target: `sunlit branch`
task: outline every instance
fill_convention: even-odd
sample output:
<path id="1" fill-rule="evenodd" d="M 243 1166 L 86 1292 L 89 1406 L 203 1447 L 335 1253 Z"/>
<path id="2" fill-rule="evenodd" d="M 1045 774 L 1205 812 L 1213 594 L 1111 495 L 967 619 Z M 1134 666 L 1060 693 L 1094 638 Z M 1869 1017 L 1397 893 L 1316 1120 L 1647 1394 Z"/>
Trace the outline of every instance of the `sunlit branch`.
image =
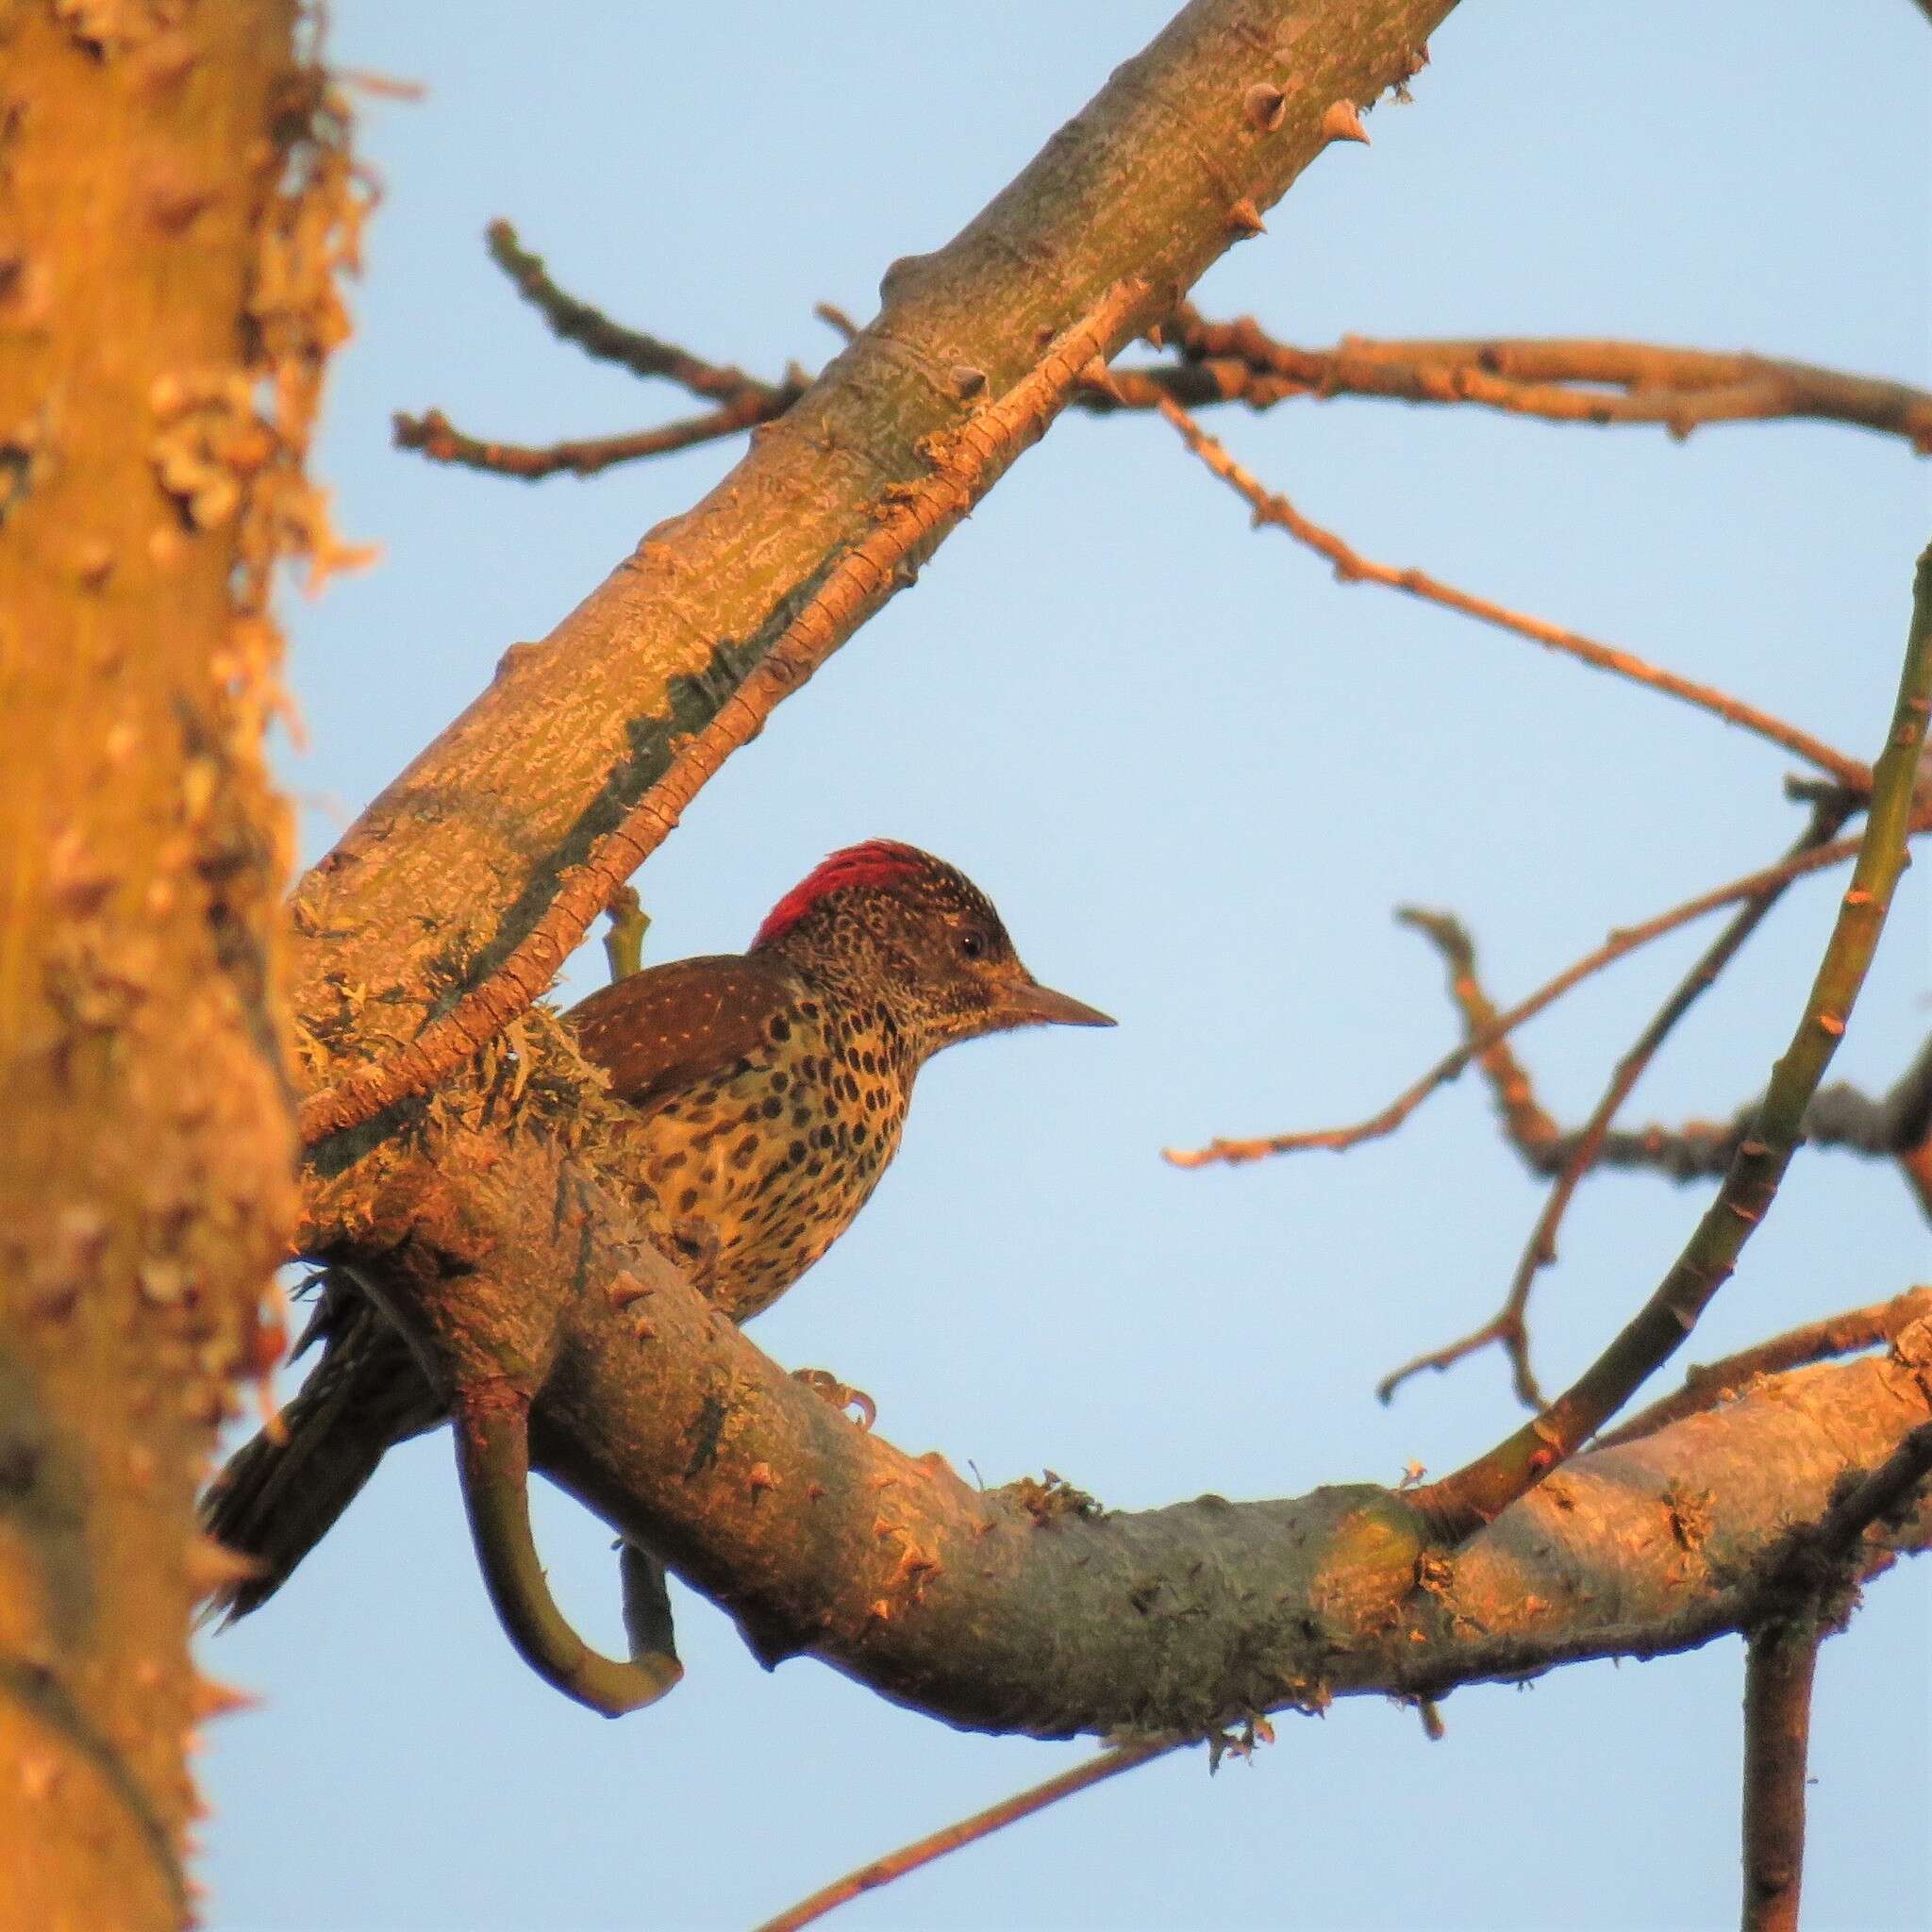
<path id="1" fill-rule="evenodd" d="M 1918 558 L 1904 666 L 1884 748 L 1875 763 L 1870 807 L 1854 874 L 1790 1044 L 1774 1068 L 1753 1129 L 1688 1243 L 1649 1300 L 1584 1374 L 1549 1409 L 1462 1470 L 1413 1494 L 1411 1500 L 1449 1535 L 1467 1534 L 1533 1487 L 1599 1428 L 1686 1340 L 1768 1211 L 1803 1134 L 1803 1116 L 1846 1029 L 1906 864 L 1919 755 L 1932 708 L 1932 546 Z"/>
<path id="2" fill-rule="evenodd" d="M 1184 307 L 1170 332 L 1192 366 L 1211 373 L 1223 399 L 1259 408 L 1297 395 L 1379 397 L 1417 404 L 1471 404 L 1557 423 L 1660 425 L 1678 439 L 1709 423 L 1809 418 L 1836 422 L 1901 437 L 1922 455 L 1932 454 L 1932 395 L 1905 384 L 1744 353 L 1725 353 L 1602 339 L 1473 339 L 1447 341 L 1379 341 L 1351 336 L 1331 349 L 1307 349 L 1281 342 L 1246 316 L 1228 323 L 1210 322 Z"/>
<path id="3" fill-rule="evenodd" d="M 1302 515 L 1286 497 L 1268 489 L 1183 408 L 1162 398 L 1158 408 L 1208 470 L 1249 504 L 1255 522 L 1281 529 L 1331 562 L 1339 582 L 1373 582 L 1512 632 L 1591 666 L 1673 696 L 1767 740 L 1825 773 L 1848 790 L 1862 796 L 1871 784 L 1870 769 L 1799 727 L 1712 686 L 1689 679 L 1631 654 L 1456 588 L 1417 570 L 1397 568 L 1364 558 L 1342 539 Z"/>
<path id="4" fill-rule="evenodd" d="M 942 451 L 934 449 L 926 480 L 895 491 L 863 540 L 841 556 L 792 616 L 776 641 L 703 728 L 685 735 L 668 768 L 571 873 L 529 930 L 490 976 L 391 1057 L 357 1069 L 303 1102 L 298 1118 L 306 1145 L 362 1121 L 452 1072 L 542 992 L 614 892 L 667 837 L 698 791 L 729 756 L 758 734 L 769 715 L 914 573 L 920 558 L 966 514 L 1020 452 L 1041 435 L 1075 382 L 1146 295 L 1143 284 L 1129 276 L 1106 291 L 1092 310 L 1046 348 L 1033 370 L 1004 395 L 990 400 Z"/>
<path id="5" fill-rule="evenodd" d="M 1758 1378 L 1853 1353 L 1892 1340 L 1914 1323 L 1932 1318 L 1932 1287 L 1920 1287 L 1883 1302 L 1845 1311 L 1796 1328 L 1713 1363 L 1689 1368 L 1683 1386 L 1615 1429 L 1592 1438 L 1591 1448 L 1612 1448 L 1633 1441 L 1694 1414 L 1704 1413 L 1730 1400 Z"/>

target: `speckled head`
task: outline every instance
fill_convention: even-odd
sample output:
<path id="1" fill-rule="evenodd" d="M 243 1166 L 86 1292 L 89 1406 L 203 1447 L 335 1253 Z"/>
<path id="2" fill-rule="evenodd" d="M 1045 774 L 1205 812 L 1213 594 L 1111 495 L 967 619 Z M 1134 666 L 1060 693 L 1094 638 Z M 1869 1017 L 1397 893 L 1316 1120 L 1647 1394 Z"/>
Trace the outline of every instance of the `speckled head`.
<path id="1" fill-rule="evenodd" d="M 1108 1016 L 1039 984 L 1022 964 L 996 909 L 983 892 L 954 867 L 916 847 L 876 839 L 833 854 L 780 900 L 761 924 L 751 950 L 779 954 L 805 975 L 841 989 L 849 996 L 874 996 L 928 1051 L 969 1037 L 1032 1024 L 1112 1025 Z"/>

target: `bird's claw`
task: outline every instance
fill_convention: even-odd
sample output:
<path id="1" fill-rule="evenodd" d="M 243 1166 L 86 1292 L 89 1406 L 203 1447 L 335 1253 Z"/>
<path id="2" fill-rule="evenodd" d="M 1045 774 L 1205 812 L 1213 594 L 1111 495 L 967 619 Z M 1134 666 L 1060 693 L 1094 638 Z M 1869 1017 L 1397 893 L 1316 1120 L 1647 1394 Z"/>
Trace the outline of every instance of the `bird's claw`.
<path id="1" fill-rule="evenodd" d="M 875 1403 L 867 1392 L 846 1384 L 823 1369 L 800 1369 L 792 1372 L 792 1377 L 812 1390 L 841 1411 L 854 1407 L 859 1410 L 858 1425 L 869 1432 L 875 1424 L 877 1411 Z"/>

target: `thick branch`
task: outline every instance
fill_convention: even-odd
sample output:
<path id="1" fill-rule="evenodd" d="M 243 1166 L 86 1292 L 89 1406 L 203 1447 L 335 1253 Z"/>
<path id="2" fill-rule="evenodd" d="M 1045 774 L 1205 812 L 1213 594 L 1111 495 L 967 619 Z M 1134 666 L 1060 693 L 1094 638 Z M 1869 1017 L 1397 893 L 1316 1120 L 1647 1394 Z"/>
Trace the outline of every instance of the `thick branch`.
<path id="1" fill-rule="evenodd" d="M 1848 1472 L 1876 1466 L 1932 1412 L 1932 1333 L 1913 1327 L 1886 1357 L 1801 1371 L 1626 1447 L 1580 1457 L 1452 1557 L 1431 1553 L 1407 1499 L 1367 1485 L 1318 1491 L 1299 1500 L 1234 1505 L 1212 1496 L 1151 1511 L 1106 1515 L 1039 1483 L 982 1492 L 933 1455 L 915 1458 L 855 1426 L 785 1374 L 643 1248 L 624 1202 L 534 1139 L 489 1137 L 487 1168 L 458 1141 L 416 1169 L 405 1221 L 366 1224 L 363 1239 L 391 1244 L 382 1272 L 399 1313 L 455 1283 L 473 1254 L 515 1252 L 523 1271 L 516 1318 L 531 1324 L 547 1305 L 557 1324 L 531 1422 L 534 1460 L 626 1536 L 654 1549 L 727 1610 L 767 1661 L 807 1649 L 889 1695 L 960 1724 L 1041 1735 L 1194 1732 L 1257 1711 L 1358 1690 L 1434 1695 L 1461 1683 L 1535 1674 L 1574 1657 L 1679 1650 L 1752 1621 L 1755 1574 L 1783 1547 L 1792 1524 L 1823 1519 Z M 1898 1536 L 1910 1548 L 1932 1537 L 1932 1511 L 1921 1505 Z M 650 1288 L 648 1323 L 634 1317 L 641 1282 Z"/>
<path id="2" fill-rule="evenodd" d="M 1452 0 L 1379 0 L 1373 6 L 1291 8 L 1282 0 L 1194 0 L 952 244 L 888 273 L 882 311 L 702 504 L 655 533 L 540 646 L 509 653 L 493 686 L 374 806 L 306 882 L 297 899 L 297 1007 L 310 1065 L 339 1085 L 308 1117 L 310 1134 L 330 1134 L 439 1077 L 538 994 L 614 887 L 669 830 L 728 742 L 678 769 L 680 747 L 736 712 L 735 742 L 756 731 L 768 708 L 910 576 L 971 499 L 936 507 L 921 543 L 842 608 L 758 705 L 742 698 L 829 582 L 857 568 L 885 519 L 925 501 L 990 409 L 1041 375 L 1083 330 L 1103 360 L 1154 322 L 1334 138 L 1332 105 L 1370 102 L 1418 66 L 1424 42 Z M 1280 92 L 1280 113 L 1257 120 L 1246 103 L 1257 85 Z M 370 1079 L 354 1070 L 408 1041 L 408 1059 Z M 440 1014 L 452 1021 L 427 1048 L 418 1036 Z M 330 1165 L 353 1158 L 360 1142 L 329 1149 Z"/>

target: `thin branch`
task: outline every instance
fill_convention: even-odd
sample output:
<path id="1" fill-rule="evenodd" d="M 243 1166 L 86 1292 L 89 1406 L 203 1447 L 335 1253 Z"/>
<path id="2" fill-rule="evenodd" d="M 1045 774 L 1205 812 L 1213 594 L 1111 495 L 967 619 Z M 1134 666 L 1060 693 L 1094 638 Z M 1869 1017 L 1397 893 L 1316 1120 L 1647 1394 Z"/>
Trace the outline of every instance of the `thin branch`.
<path id="1" fill-rule="evenodd" d="M 1843 1082 L 1821 1090 L 1806 1111 L 1805 1134 L 1807 1144 L 1903 1160 L 1926 1136 L 1920 1113 L 1932 1091 L 1932 1036 L 1889 1094 L 1875 1099 Z M 1761 1104 L 1756 1098 L 1726 1121 L 1695 1120 L 1672 1126 L 1655 1123 L 1637 1128 L 1607 1132 L 1595 1159 L 1596 1167 L 1653 1171 L 1680 1183 L 1702 1177 L 1722 1178 Z M 1497 1042 L 1476 1057 L 1501 1115 L 1505 1137 L 1532 1174 L 1549 1179 L 1573 1157 L 1580 1135 L 1565 1129 L 1541 1106 L 1531 1074 L 1505 1043 Z M 1453 915 L 1405 910 L 1397 916 L 1424 933 L 1441 950 L 1450 970 L 1450 991 L 1470 1040 L 1486 1035 L 1497 1013 L 1478 976 L 1474 941 Z"/>
<path id="2" fill-rule="evenodd" d="M 1612 1078 L 1563 1159 L 1513 1273 L 1501 1310 L 1492 1325 L 1510 1355 L 1513 1391 L 1524 1406 L 1539 1411 L 1546 1405 L 1529 1362 L 1526 1316 L 1537 1274 L 1556 1259 L 1557 1232 L 1582 1178 L 1594 1165 L 1611 1121 L 1675 1025 L 1719 977 L 1793 881 L 1786 877 L 1769 883 L 1749 897 L 1684 977 L 1616 1066 Z M 1811 820 L 1789 856 L 1795 858 L 1827 844 L 1852 808 L 1847 802 L 1816 806 Z M 1386 1404 L 1404 1377 L 1400 1371 L 1378 1386 L 1377 1394 Z M 1461 1356 L 1437 1353 L 1426 1364 L 1441 1371 Z M 1458 1343 L 1462 1357 L 1474 1351 Z"/>
<path id="3" fill-rule="evenodd" d="M 1904 664 L 1886 743 L 1874 766 L 1870 807 L 1854 874 L 1790 1044 L 1773 1069 L 1757 1123 L 1690 1239 L 1652 1296 L 1589 1369 L 1551 1408 L 1469 1465 L 1410 1498 L 1449 1537 L 1465 1535 L 1524 1493 L 1592 1435 L 1686 1340 L 1768 1211 L 1802 1138 L 1804 1114 L 1845 1031 L 1906 865 L 1918 759 L 1932 706 L 1932 545 L 1918 559 Z"/>
<path id="4" fill-rule="evenodd" d="M 757 1932 L 796 1932 L 858 1896 L 878 1889 L 1072 1795 L 1097 1785 L 1180 1747 L 1188 1740 L 1168 1739 L 1146 1740 L 1109 1748 L 1069 1770 L 862 1866 L 792 1905 L 757 1928 Z"/>
<path id="5" fill-rule="evenodd" d="M 1870 789 L 1869 768 L 1795 725 L 1709 685 L 1688 679 L 1622 650 L 1459 590 L 1415 569 L 1400 569 L 1366 558 L 1338 536 L 1302 515 L 1286 497 L 1268 489 L 1185 410 L 1163 398 L 1158 409 L 1208 470 L 1250 505 L 1256 524 L 1276 526 L 1329 560 L 1341 583 L 1373 582 L 1503 628 L 1592 666 L 1680 699 L 1767 740 L 1826 773 L 1842 787 L 1863 797 Z"/>
<path id="6" fill-rule="evenodd" d="M 1822 1631 L 1813 1618 L 1761 1626 L 1749 1638 L 1745 1674 L 1742 1799 L 1742 1932 L 1797 1932 L 1806 1818 L 1806 1780 L 1813 1681 Z"/>
<path id="7" fill-rule="evenodd" d="M 453 1409 L 460 1485 L 478 1562 L 494 1610 L 513 1646 L 537 1674 L 565 1695 L 608 1718 L 620 1716 L 660 1699 L 682 1679 L 682 1667 L 668 1648 L 640 1648 L 628 1660 L 608 1657 L 586 1645 L 554 1601 L 532 1538 L 528 1500 L 528 1399 L 501 1383 L 458 1390 Z M 635 1633 L 658 1627 L 633 1612 L 637 1587 L 625 1570 L 626 1626 Z"/>
<path id="8" fill-rule="evenodd" d="M 1788 1600 L 1749 1632 L 1745 1686 L 1742 1824 L 1744 1932 L 1797 1932 L 1806 1819 L 1806 1768 L 1816 1655 L 1822 1639 L 1843 1625 L 1853 1603 L 1866 1531 L 1884 1519 L 1903 1515 L 1932 1468 L 1932 1422 L 1913 1429 L 1880 1466 L 1847 1485 L 1817 1524 L 1797 1531 L 1765 1573 L 1759 1591 L 1768 1601 Z"/>
<path id="9" fill-rule="evenodd" d="M 1176 318 L 1174 340 L 1194 368 L 1207 370 L 1224 399 L 1260 408 L 1293 395 L 1384 397 L 1417 404 L 1472 404 L 1558 423 L 1661 425 L 1680 440 L 1707 423 L 1804 418 L 1831 421 L 1902 437 L 1920 454 L 1932 454 L 1932 394 L 1901 383 L 1757 356 L 1598 339 L 1477 339 L 1448 341 L 1379 341 L 1351 336 L 1330 350 L 1306 349 L 1279 342 L 1250 318 L 1214 324 L 1185 308 Z"/>
<path id="10" fill-rule="evenodd" d="M 617 324 L 593 306 L 565 292 L 549 275 L 542 258 L 524 249 L 511 224 L 499 218 L 485 230 L 490 257 L 558 337 L 595 358 L 615 362 L 642 377 L 663 377 L 699 396 L 728 406 L 753 396 L 774 402 L 781 391 L 733 366 L 714 364 L 659 338 Z"/>
<path id="11" fill-rule="evenodd" d="M 1618 1428 L 1592 1438 L 1591 1450 L 1614 1448 L 1639 1440 L 1694 1414 L 1704 1413 L 1733 1398 L 1757 1379 L 1890 1341 L 1917 1321 L 1932 1319 L 1932 1287 L 1918 1287 L 1884 1302 L 1841 1312 L 1800 1327 L 1712 1363 L 1690 1367 L 1680 1389 L 1650 1406 Z"/>
<path id="12" fill-rule="evenodd" d="M 1557 1123 L 1539 1103 L 1532 1079 L 1507 1039 L 1494 1031 L 1500 1016 L 1478 977 L 1474 943 L 1462 924 L 1451 914 L 1409 907 L 1397 908 L 1396 919 L 1422 933 L 1437 946 L 1448 969 L 1450 995 L 1463 1020 L 1466 1040 L 1502 1113 L 1507 1138 L 1528 1159 L 1542 1158 L 1562 1132 Z M 1488 1041 L 1477 1050 L 1474 1042 Z"/>
<path id="13" fill-rule="evenodd" d="M 1779 880 L 1798 878 L 1855 857 L 1860 841 L 1850 838 L 1743 875 L 1633 926 L 1614 930 L 1604 944 L 1587 953 L 1439 1061 L 1378 1112 L 1350 1125 L 1245 1140 L 1218 1139 L 1196 1150 L 1163 1150 L 1169 1162 L 1190 1168 L 1219 1162 L 1236 1163 L 1313 1149 L 1343 1151 L 1396 1131 L 1433 1092 L 1453 1080 L 1498 1042 L 1591 975 L 1671 931 L 1724 907 L 1747 898 Z M 1916 813 L 1907 829 L 1912 836 L 1932 829 L 1932 807 Z"/>
<path id="14" fill-rule="evenodd" d="M 864 538 L 843 553 L 787 622 L 777 640 L 702 728 L 684 735 L 667 768 L 559 885 L 547 906 L 492 974 L 389 1058 L 367 1063 L 304 1101 L 298 1118 L 305 1144 L 369 1119 L 394 1102 L 433 1086 L 540 996 L 612 895 L 674 829 L 683 810 L 725 758 L 755 736 L 778 704 L 802 685 L 867 617 L 916 574 L 918 561 L 964 516 L 1021 452 L 1042 434 L 1081 375 L 1146 296 L 1143 283 L 1129 276 L 1107 289 L 1092 310 L 1062 334 L 1009 392 L 988 402 L 942 449 L 932 448 L 927 477 L 894 491 Z"/>
<path id="15" fill-rule="evenodd" d="M 541 480 L 563 472 L 585 477 L 622 463 L 692 447 L 737 433 L 770 419 L 794 401 L 799 391 L 788 385 L 774 403 L 749 394 L 707 414 L 625 435 L 529 445 L 475 439 L 457 428 L 440 408 L 418 417 L 398 411 L 392 418 L 392 441 L 395 448 L 418 451 L 430 460 L 529 481 Z"/>
<path id="16" fill-rule="evenodd" d="M 1175 345 L 1187 359 L 1093 374 L 1081 383 L 1072 402 L 1092 413 L 1240 403 L 1258 411 L 1297 396 L 1377 395 L 1419 403 L 1473 403 L 1559 422 L 1662 423 L 1680 438 L 1701 422 L 1807 418 L 1836 421 L 1903 436 L 1923 454 L 1932 452 L 1932 396 L 1905 385 L 1758 357 L 1607 341 L 1376 341 L 1351 336 L 1334 350 L 1303 350 L 1272 339 L 1250 318 L 1212 324 L 1185 305 L 1177 311 Z M 455 429 L 441 410 L 395 417 L 395 446 L 428 458 L 528 481 L 566 472 L 581 476 L 738 433 L 785 413 L 809 380 L 796 364 L 774 385 L 625 325 L 557 285 L 541 258 L 524 249 L 511 225 L 499 219 L 486 232 L 491 257 L 560 339 L 644 377 L 663 377 L 724 407 L 707 415 L 631 434 L 527 445 L 473 437 Z M 841 309 L 822 302 L 813 312 L 850 343 L 859 328 Z"/>

